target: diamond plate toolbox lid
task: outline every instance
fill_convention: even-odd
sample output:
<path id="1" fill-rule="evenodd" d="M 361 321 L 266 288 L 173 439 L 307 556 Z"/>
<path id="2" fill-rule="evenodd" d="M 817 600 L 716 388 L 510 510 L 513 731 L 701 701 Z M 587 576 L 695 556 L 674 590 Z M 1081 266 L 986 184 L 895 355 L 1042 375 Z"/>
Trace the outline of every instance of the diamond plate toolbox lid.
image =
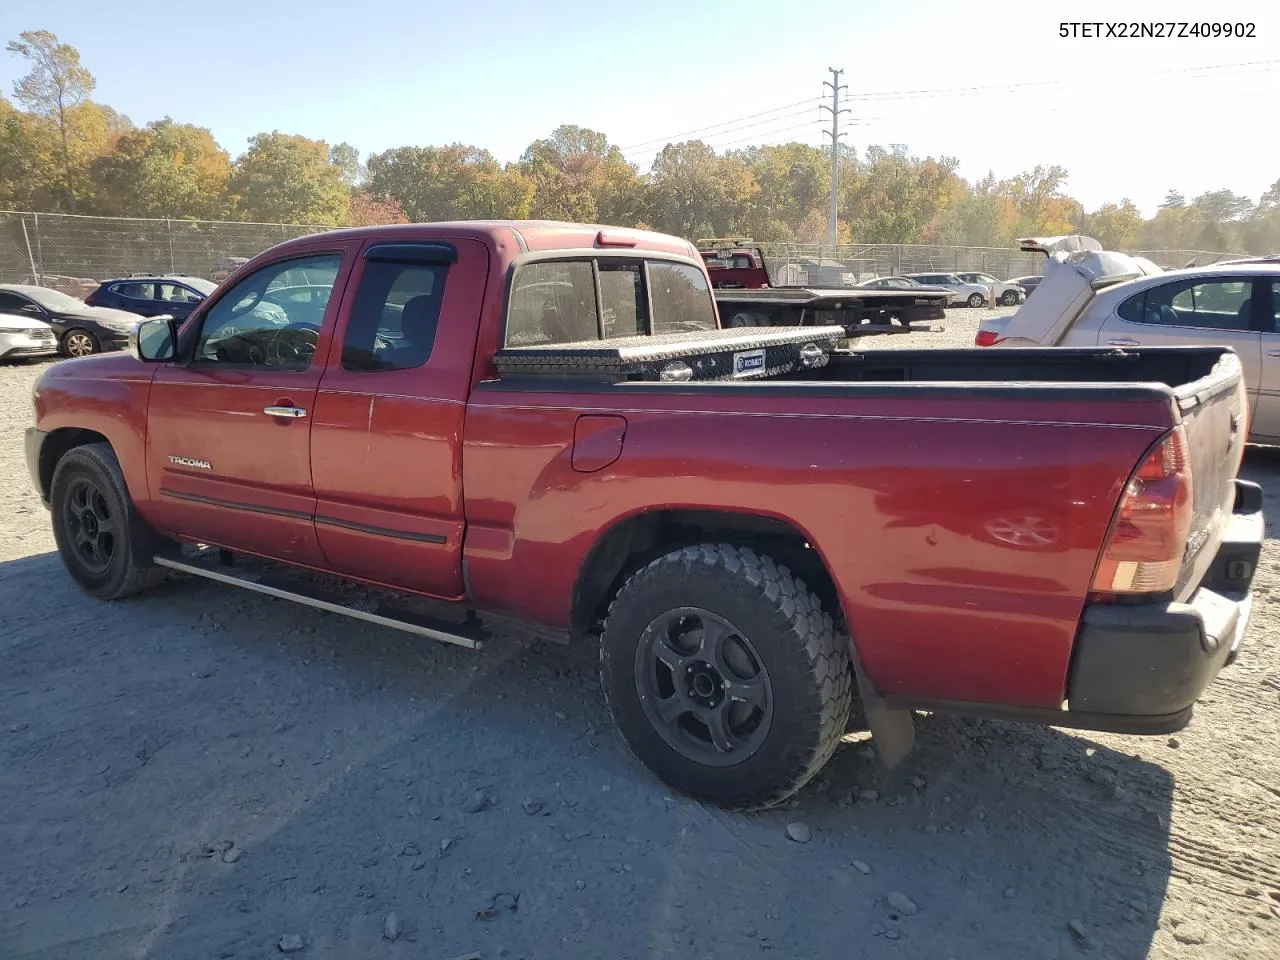
<path id="1" fill-rule="evenodd" d="M 648 382 L 726 381 L 760 379 L 825 366 L 831 353 L 846 336 L 843 326 L 797 327 L 791 326 L 723 329 L 552 344 L 509 346 L 497 351 L 493 360 L 502 378 L 583 378 L 607 383 Z"/>

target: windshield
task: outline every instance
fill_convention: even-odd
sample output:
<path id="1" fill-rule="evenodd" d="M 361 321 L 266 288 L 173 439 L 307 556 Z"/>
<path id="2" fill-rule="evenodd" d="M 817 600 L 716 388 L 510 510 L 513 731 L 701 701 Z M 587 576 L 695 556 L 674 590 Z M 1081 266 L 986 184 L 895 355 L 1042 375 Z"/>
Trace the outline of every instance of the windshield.
<path id="1" fill-rule="evenodd" d="M 81 301 L 55 290 L 44 288 L 33 288 L 24 288 L 21 292 L 49 311 L 62 312 L 84 309 L 85 304 Z"/>

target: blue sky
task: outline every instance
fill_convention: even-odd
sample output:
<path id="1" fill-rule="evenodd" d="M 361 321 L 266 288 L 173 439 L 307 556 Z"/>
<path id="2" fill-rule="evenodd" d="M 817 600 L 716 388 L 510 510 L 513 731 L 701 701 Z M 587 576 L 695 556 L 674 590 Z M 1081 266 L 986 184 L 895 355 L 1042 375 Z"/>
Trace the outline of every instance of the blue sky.
<path id="1" fill-rule="evenodd" d="M 828 66 L 844 67 L 851 100 L 850 143 L 906 143 L 915 153 L 957 156 L 965 176 L 1008 176 L 1039 163 L 1059 163 L 1070 171 L 1069 190 L 1089 206 L 1128 195 L 1149 213 L 1172 186 L 1190 195 L 1224 186 L 1255 197 L 1280 177 L 1280 137 L 1275 133 L 1280 87 L 1280 16 L 1262 1 L 1218 4 L 1218 20 L 1255 23 L 1256 39 L 1062 39 L 1059 21 L 1116 18 L 1112 5 L 1017 3 L 870 2 L 807 0 L 604 3 L 494 0 L 483 4 L 413 0 L 279 2 L 223 0 L 211 5 L 138 0 L 107 6 L 99 0 L 62 0 L 46 5 L 0 0 L 0 20 L 6 40 L 26 29 L 47 28 L 77 47 L 99 82 L 95 96 L 142 123 L 165 116 L 208 127 L 234 156 L 257 131 L 276 129 L 358 146 L 362 155 L 400 145 L 461 141 L 487 147 L 501 160 L 515 160 L 528 143 L 566 121 L 602 130 L 645 171 L 666 136 L 706 128 L 703 138 L 719 148 L 788 140 L 823 143 L 817 101 Z M 1124 20 L 1197 20 L 1208 9 L 1201 1 L 1126 2 Z M 0 53 L 0 88 L 7 96 L 24 66 L 18 58 Z"/>

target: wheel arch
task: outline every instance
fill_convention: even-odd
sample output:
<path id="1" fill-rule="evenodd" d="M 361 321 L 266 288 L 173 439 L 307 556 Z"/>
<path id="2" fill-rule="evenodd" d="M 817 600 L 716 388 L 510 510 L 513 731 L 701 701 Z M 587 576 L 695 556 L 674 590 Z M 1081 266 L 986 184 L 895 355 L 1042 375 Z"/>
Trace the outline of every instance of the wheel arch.
<path id="1" fill-rule="evenodd" d="M 77 427 L 63 427 L 51 431 L 40 448 L 38 471 L 41 498 L 45 503 L 49 502 L 53 476 L 58 464 L 69 451 L 78 447 L 95 443 L 105 443 L 115 449 L 108 437 L 94 430 Z"/>
<path id="2" fill-rule="evenodd" d="M 824 558 L 807 532 L 789 519 L 749 512 L 682 508 L 648 510 L 618 518 L 599 535 L 584 557 L 576 578 L 572 595 L 571 628 L 574 637 L 588 634 L 607 612 L 608 605 L 627 579 L 636 571 L 663 554 L 698 543 L 721 542 L 753 548 L 788 566 L 819 598 L 832 616 L 847 623 L 838 589 Z"/>

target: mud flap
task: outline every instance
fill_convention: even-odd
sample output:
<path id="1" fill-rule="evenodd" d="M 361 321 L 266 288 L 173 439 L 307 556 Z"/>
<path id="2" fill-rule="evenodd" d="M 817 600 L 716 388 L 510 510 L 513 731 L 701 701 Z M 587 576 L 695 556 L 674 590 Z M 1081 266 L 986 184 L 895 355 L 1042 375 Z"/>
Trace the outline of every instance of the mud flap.
<path id="1" fill-rule="evenodd" d="M 854 654 L 854 670 L 863 712 L 877 752 L 886 769 L 894 769 L 913 751 L 915 740 L 913 713 L 909 708 L 889 706 L 875 691 L 867 680 Z"/>

